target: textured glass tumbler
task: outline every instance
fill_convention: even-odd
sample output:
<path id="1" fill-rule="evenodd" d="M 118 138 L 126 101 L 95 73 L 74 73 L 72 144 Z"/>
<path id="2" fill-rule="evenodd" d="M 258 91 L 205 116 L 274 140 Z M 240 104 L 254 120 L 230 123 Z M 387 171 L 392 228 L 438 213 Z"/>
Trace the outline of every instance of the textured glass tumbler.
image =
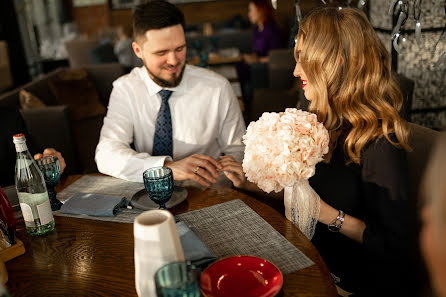
<path id="1" fill-rule="evenodd" d="M 194 266 L 186 262 L 175 262 L 164 265 L 156 272 L 154 277 L 158 297 L 199 297 L 200 293 L 199 280 L 201 271 Z"/>
<path id="2" fill-rule="evenodd" d="M 52 211 L 59 210 L 63 204 L 56 198 L 55 186 L 59 183 L 60 175 L 60 167 L 58 158 L 55 156 L 48 156 L 38 159 L 37 162 L 39 168 L 43 175 L 47 188 Z"/>
<path id="3" fill-rule="evenodd" d="M 167 209 L 165 204 L 168 202 L 172 195 L 174 186 L 173 174 L 171 169 L 167 167 L 155 167 L 145 170 L 143 174 L 144 185 L 147 193 L 150 199 L 156 203 L 160 205 L 159 209 Z"/>

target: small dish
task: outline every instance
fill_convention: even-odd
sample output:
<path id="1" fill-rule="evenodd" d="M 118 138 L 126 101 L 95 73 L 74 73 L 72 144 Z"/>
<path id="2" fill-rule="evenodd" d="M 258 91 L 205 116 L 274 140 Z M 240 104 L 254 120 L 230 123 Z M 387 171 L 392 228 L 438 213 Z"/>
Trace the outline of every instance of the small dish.
<path id="1" fill-rule="evenodd" d="M 201 275 L 201 291 L 205 297 L 272 297 L 277 295 L 283 284 L 283 276 L 279 269 L 272 263 L 264 259 L 252 256 L 235 256 L 222 259 L 211 264 Z"/>
<path id="2" fill-rule="evenodd" d="M 160 206 L 150 199 L 145 189 L 142 189 L 133 195 L 131 200 L 131 204 L 136 208 L 146 210 L 154 209 L 158 209 Z M 166 204 L 166 208 L 171 208 L 179 204 L 184 201 L 187 197 L 188 193 L 186 189 L 180 186 L 175 185 L 173 191 L 172 196 Z"/>

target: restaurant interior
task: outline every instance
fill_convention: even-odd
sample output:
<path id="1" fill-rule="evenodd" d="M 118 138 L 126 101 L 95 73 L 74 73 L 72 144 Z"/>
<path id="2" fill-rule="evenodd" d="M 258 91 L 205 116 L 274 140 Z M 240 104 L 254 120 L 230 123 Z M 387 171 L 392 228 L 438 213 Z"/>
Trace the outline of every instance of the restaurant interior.
<path id="1" fill-rule="evenodd" d="M 68 173 L 88 173 L 97 171 L 93 157 L 113 81 L 128 70 L 117 66 L 118 59 L 113 52 L 113 45 L 117 40 L 117 27 L 131 25 L 133 1 L 7 1 L 3 4 L 0 37 L 1 71 L 0 106 L 20 106 L 19 94 L 21 89 L 28 91 L 30 96 L 37 97 L 48 109 L 34 110 L 21 105 L 24 118 L 33 133 L 38 133 L 36 138 L 40 147 L 48 147 L 48 137 L 38 132 L 46 127 L 54 127 L 57 138 L 52 145 L 61 149 L 70 164 L 80 164 L 67 168 Z M 305 108 L 308 104 L 299 85 L 299 80 L 293 77 L 294 62 L 293 51 L 296 29 L 294 1 L 290 0 L 277 0 L 276 18 L 283 35 L 283 48 L 272 50 L 268 63 L 254 63 L 251 70 L 252 79 L 247 91 L 242 89 L 234 66 L 240 59 L 241 55 L 252 52 L 252 28 L 247 16 L 248 1 L 234 0 L 220 1 L 179 1 L 178 5 L 185 15 L 187 51 L 189 63 L 209 66 L 229 79 L 240 102 L 246 123 L 257 120 L 263 112 L 277 112 L 289 107 Z M 392 66 L 403 93 L 404 102 L 401 113 L 406 120 L 434 130 L 442 130 L 446 124 L 446 108 L 445 65 L 440 58 L 445 49 L 445 43 L 442 35 L 444 15 L 441 9 L 436 9 L 437 2 L 421 2 L 422 42 L 415 41 L 415 21 L 410 17 L 404 26 L 404 33 L 400 39 L 399 54 L 392 45 L 392 29 L 397 17 L 389 14 L 384 0 L 365 1 L 363 8 L 374 28 L 392 56 Z M 76 101 L 77 95 L 68 96 L 65 88 L 70 88 L 69 84 L 51 89 L 49 81 L 63 69 L 78 69 L 85 67 L 95 85 L 86 94 L 95 98 L 81 103 Z M 313 8 L 325 5 L 340 6 L 357 6 L 359 1 L 299 1 L 303 16 Z M 57 126 L 51 123 L 51 119 L 60 120 L 67 111 L 59 108 L 67 104 L 72 112 L 76 108 L 76 116 L 68 118 Z M 142 66 L 140 60 L 135 57 L 132 66 Z M 246 96 L 252 97 L 246 105 Z M 276 101 L 269 98 L 281 98 Z M 45 122 L 38 120 L 45 117 Z"/>
<path id="2" fill-rule="evenodd" d="M 411 125 L 410 143 L 412 150 L 408 155 L 409 192 L 417 197 L 435 140 L 446 127 L 446 2 L 413 0 L 272 0 L 276 21 L 282 36 L 282 45 L 268 52 L 268 59 L 250 64 L 248 83 L 242 79 L 237 65 L 253 51 L 253 27 L 248 16 L 249 0 L 170 0 L 183 12 L 186 21 L 185 32 L 187 51 L 187 63 L 212 70 L 228 79 L 240 106 L 246 126 L 260 118 L 264 112 L 280 112 L 288 108 L 307 109 L 309 102 L 305 97 L 301 80 L 293 76 L 295 65 L 294 47 L 298 26 L 296 6 L 303 17 L 317 7 L 330 6 L 339 8 L 354 7 L 363 11 L 391 56 L 392 71 L 403 97 L 400 116 Z M 123 34 L 128 41 L 132 39 L 132 13 L 135 5 L 146 2 L 142 0 L 6 0 L 1 3 L 0 22 L 0 107 L 14 108 L 20 111 L 29 133 L 39 148 L 53 147 L 63 154 L 67 166 L 56 189 L 60 200 L 72 193 L 69 186 L 81 181 L 84 175 L 92 177 L 90 185 L 85 179 L 82 185 L 93 191 L 111 186 L 102 181 L 95 159 L 95 154 L 114 81 L 142 63 L 136 56 L 125 62 L 117 55 L 116 46 Z M 9 258 L 3 271 L 10 274 L 6 287 L 13 296 L 60 296 L 135 296 L 135 271 L 137 238 L 133 236 L 133 226 L 116 221 L 106 226 L 101 225 L 102 221 L 92 220 L 88 224 L 63 216 L 57 216 L 55 233 L 46 237 L 32 238 L 25 233 L 23 221 L 19 235 L 25 247 Z M 202 188 L 185 184 L 186 196 L 173 209 L 174 219 L 183 221 L 202 236 L 213 228 L 201 225 L 189 212 L 215 207 L 206 215 L 222 226 L 227 226 L 215 213 L 246 212 L 231 219 L 258 222 L 252 235 L 244 224 L 239 237 L 229 226 L 221 241 L 206 242 L 220 258 L 228 257 L 220 247 L 237 239 L 266 236 L 275 232 L 278 236 L 264 241 L 275 246 L 273 240 L 298 249 L 296 253 L 280 258 L 270 250 L 261 254 L 279 267 L 281 280 L 279 296 L 350 296 L 334 284 L 330 272 L 316 249 L 284 215 L 283 201 L 228 188 Z M 425 266 L 419 258 L 417 274 L 408 280 L 420 283 L 413 297 L 431 293 Z M 128 184 L 119 184 L 122 190 L 118 195 L 136 195 L 144 189 L 143 185 L 133 192 Z M 401 25 L 398 5 L 409 6 L 409 12 Z M 265 294 L 241 295 L 239 289 L 233 296 L 276 296 Z M 214 295 L 201 287 L 202 296 L 232 296 L 226 295 Z M 399 23 L 401 27 L 395 42 L 395 28 Z M 227 208 L 215 208 L 221 203 L 229 203 Z M 243 255 L 249 249 L 243 246 L 238 253 Z M 421 23 L 421 35 L 417 31 L 417 22 Z M 249 286 L 241 281 L 237 286 Z M 73 285 L 69 294 L 66 286 Z M 43 270 L 42 275 L 32 275 Z M 187 197 L 187 204 L 180 203 Z"/>

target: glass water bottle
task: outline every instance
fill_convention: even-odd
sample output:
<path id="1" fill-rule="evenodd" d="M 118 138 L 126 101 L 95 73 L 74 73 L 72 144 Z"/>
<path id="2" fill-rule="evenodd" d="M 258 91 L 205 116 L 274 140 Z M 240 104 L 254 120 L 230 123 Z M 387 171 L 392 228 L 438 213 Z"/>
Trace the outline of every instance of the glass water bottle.
<path id="1" fill-rule="evenodd" d="M 13 135 L 13 140 L 17 154 L 15 172 L 15 183 L 21 208 L 27 231 L 30 235 L 42 235 L 54 230 L 55 225 L 47 190 L 43 175 L 27 149 L 25 136 L 22 134 Z"/>

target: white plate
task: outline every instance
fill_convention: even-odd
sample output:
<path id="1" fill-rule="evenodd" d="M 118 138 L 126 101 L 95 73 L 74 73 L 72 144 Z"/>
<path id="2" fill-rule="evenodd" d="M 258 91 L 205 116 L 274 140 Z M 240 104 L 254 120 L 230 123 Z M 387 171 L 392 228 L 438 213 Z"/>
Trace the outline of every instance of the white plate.
<path id="1" fill-rule="evenodd" d="M 142 189 L 133 195 L 131 200 L 131 204 L 136 208 L 146 210 L 154 209 L 158 209 L 159 205 L 152 201 L 149 197 L 145 189 Z M 188 192 L 185 188 L 175 185 L 173 193 L 171 198 L 166 204 L 166 208 L 171 208 L 179 204 L 184 201 L 187 197 Z"/>

